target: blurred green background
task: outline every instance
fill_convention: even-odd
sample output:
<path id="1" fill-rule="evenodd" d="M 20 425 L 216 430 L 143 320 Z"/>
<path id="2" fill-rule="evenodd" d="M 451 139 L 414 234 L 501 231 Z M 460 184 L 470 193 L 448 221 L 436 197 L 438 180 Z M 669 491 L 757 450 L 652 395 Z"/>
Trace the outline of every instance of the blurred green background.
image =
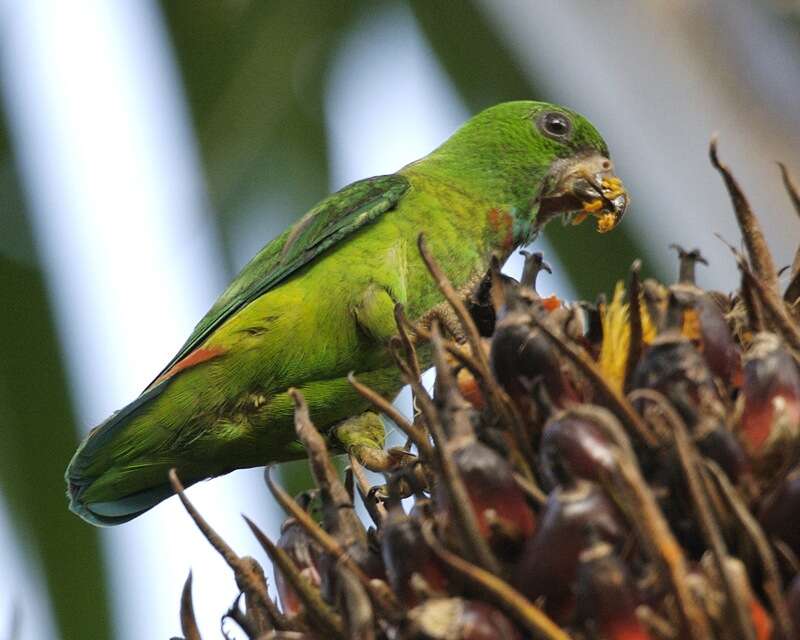
<path id="1" fill-rule="evenodd" d="M 171 85 L 190 138 L 189 153 L 199 154 L 201 240 L 195 228 L 173 230 L 182 246 L 208 242 L 214 278 L 198 305 L 209 305 L 222 285 L 263 244 L 341 182 L 398 167 L 363 167 L 355 161 L 384 149 L 389 162 L 397 162 L 383 136 L 400 136 L 447 121 L 425 140 L 429 150 L 453 131 L 443 113 L 468 115 L 497 102 L 525 98 L 562 102 L 586 114 L 603 132 L 634 201 L 628 221 L 611 235 L 600 237 L 587 225 L 570 229 L 555 224 L 547 229 L 547 256 L 560 278 L 544 285 L 590 298 L 613 287 L 635 257 L 643 257 L 646 274 L 672 278 L 671 241 L 702 247 L 713 263 L 703 283 L 722 288 L 733 286 L 733 266 L 713 232 L 737 241 L 723 188 L 705 160 L 710 132 L 721 131 L 721 153 L 741 178 L 764 221 L 780 263 L 786 263 L 798 238 L 772 162 L 782 158 L 800 174 L 800 120 L 791 95 L 800 81 L 800 33 L 793 3 L 733 1 L 625 3 L 486 1 L 177 1 L 158 3 L 120 2 L 119 16 L 109 3 L 86 3 L 72 24 L 56 24 L 55 2 L 0 2 L 0 70 L 4 99 L 0 113 L 0 465 L 0 571 L 15 576 L 0 593 L 0 638 L 165 638 L 178 632 L 178 590 L 188 565 L 168 577 L 147 574 L 143 558 L 182 546 L 160 523 L 143 536 L 98 532 L 67 512 L 61 474 L 89 420 L 103 417 L 91 397 L 103 396 L 105 379 L 98 375 L 88 396 L 75 364 L 75 332 L 63 317 L 65 304 L 89 285 L 65 279 L 52 249 L 62 240 L 47 235 L 52 225 L 83 226 L 92 234 L 91 220 L 39 197 L 44 169 L 29 159 L 54 144 L 24 96 L 46 114 L 59 114 L 66 106 L 25 84 L 60 53 L 46 50 L 39 20 L 52 20 L 66 50 L 83 46 L 78 28 L 110 32 L 107 42 L 115 43 L 114 29 L 141 29 L 125 40 L 131 58 L 171 68 L 154 86 Z M 207 589 L 201 625 L 209 638 L 235 587 L 205 583 L 195 574 L 195 590 Z M 417 123 L 391 119 L 411 101 L 424 105 Z M 98 81 L 91 96 L 72 95 L 104 105 L 110 91 Z M 246 511 L 275 519 L 268 505 L 247 502 Z M 168 147 L 144 143 L 138 152 L 160 158 Z M 135 345 L 142 336 L 113 333 L 110 339 Z M 81 312 L 102 319 L 105 311 L 86 302 Z M 123 312 L 131 315 L 150 303 L 144 296 Z M 362 175 L 349 175 L 340 158 L 348 159 Z M 256 473 L 246 476 L 265 503 Z M 130 389 L 143 387 L 149 380 L 136 378 Z M 141 364 L 155 374 L 160 362 Z M 123 214 L 105 208 L 103 219 Z M 294 465 L 288 475 L 303 473 L 303 465 Z M 160 314 L 172 315 L 161 299 Z M 341 105 L 361 105 L 353 114 Z"/>

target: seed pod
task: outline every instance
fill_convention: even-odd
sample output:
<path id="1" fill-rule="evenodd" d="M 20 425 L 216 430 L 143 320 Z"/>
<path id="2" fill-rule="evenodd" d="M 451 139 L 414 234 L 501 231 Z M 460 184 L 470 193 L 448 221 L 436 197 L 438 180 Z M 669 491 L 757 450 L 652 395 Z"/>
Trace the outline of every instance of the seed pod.
<path id="1" fill-rule="evenodd" d="M 402 640 L 518 640 L 522 637 L 518 630 L 500 610 L 486 603 L 458 598 L 439 598 L 429 600 L 408 612 L 408 625 L 401 635 Z"/>
<path id="2" fill-rule="evenodd" d="M 320 569 L 321 550 L 317 544 L 294 518 L 287 518 L 281 528 L 281 534 L 276 545 L 288 553 L 301 573 L 313 586 L 317 587 L 321 584 Z M 275 585 L 284 613 L 289 616 L 294 616 L 301 612 L 302 605 L 296 593 L 276 565 L 274 569 Z"/>
<path id="3" fill-rule="evenodd" d="M 639 604 L 627 568 L 615 554 L 613 549 L 608 543 L 596 542 L 581 553 L 577 574 L 576 605 L 576 617 L 583 627 L 604 640 L 653 640 L 637 617 L 636 609 Z"/>
<path id="4" fill-rule="evenodd" d="M 543 430 L 539 449 L 540 467 L 544 482 L 552 488 L 571 477 L 581 478 L 598 482 L 605 476 L 613 472 L 616 466 L 616 445 L 603 421 L 616 420 L 607 412 L 599 408 L 583 405 L 579 408 L 569 409 L 557 414 L 547 422 Z"/>
<path id="5" fill-rule="evenodd" d="M 800 466 L 797 466 L 784 476 L 774 491 L 768 495 L 760 507 L 758 514 L 758 518 L 768 537 L 783 541 L 796 555 L 800 556 Z"/>
<path id="6" fill-rule="evenodd" d="M 529 401 L 536 384 L 541 384 L 546 391 L 549 401 L 557 407 L 562 407 L 578 398 L 562 369 L 562 360 L 550 341 L 538 331 L 532 328 L 526 312 L 515 311 L 510 313 L 498 323 L 497 330 L 491 344 L 490 361 L 493 372 L 498 381 L 518 404 L 524 404 L 524 399 Z"/>
<path id="7" fill-rule="evenodd" d="M 692 341 L 702 355 L 713 374 L 728 384 L 732 382 L 738 387 L 741 382 L 741 360 L 740 353 L 727 322 L 719 305 L 711 294 L 700 289 L 689 282 L 670 286 L 666 317 L 666 326 L 678 329 L 686 337 Z"/>
<path id="8" fill-rule="evenodd" d="M 723 381 L 727 381 L 738 387 L 741 383 L 742 369 L 740 352 L 718 303 L 714 299 L 711 294 L 706 293 L 697 298 L 695 310 L 698 316 L 700 330 L 699 345 L 700 350 L 713 374 Z"/>
<path id="9" fill-rule="evenodd" d="M 591 526 L 593 533 L 597 539 L 607 541 L 618 547 L 625 537 L 625 529 L 615 506 L 597 484 L 583 480 L 578 480 L 567 486 L 559 486 L 550 494 L 541 516 L 537 533 L 527 541 L 513 574 L 513 584 L 532 601 L 544 597 L 546 611 L 558 621 L 567 620 L 574 605 L 574 584 L 581 552 L 587 547 L 587 526 Z"/>
<path id="10" fill-rule="evenodd" d="M 632 379 L 632 389 L 649 388 L 658 391 L 667 397 L 679 412 L 686 423 L 692 428 L 700 418 L 723 417 L 725 413 L 708 366 L 690 340 L 672 328 L 660 334 L 652 343 L 635 369 Z"/>
<path id="11" fill-rule="evenodd" d="M 398 502 L 390 507 L 388 516 L 382 528 L 381 550 L 389 583 L 403 604 L 408 607 L 416 606 L 420 601 L 420 591 L 431 593 L 441 593 L 445 591 L 446 581 L 441 565 L 424 541 L 421 533 L 419 521 L 406 515 L 400 503 Z"/>
<path id="12" fill-rule="evenodd" d="M 722 423 L 714 420 L 712 428 L 702 429 L 702 433 L 699 433 L 695 442 L 698 449 L 703 455 L 717 463 L 735 485 L 744 477 L 750 474 L 752 470 L 752 466 L 748 457 L 741 444 L 734 434 Z"/>
<path id="13" fill-rule="evenodd" d="M 340 533 L 335 537 L 345 553 L 356 563 L 369 579 L 386 582 L 387 578 L 380 547 L 372 535 L 366 535 L 366 541 L 349 542 L 345 536 Z M 340 579 L 340 560 L 328 553 L 322 553 L 319 559 L 319 574 L 321 579 L 320 590 L 324 599 L 330 602 L 336 602 L 341 590 Z"/>
<path id="14" fill-rule="evenodd" d="M 763 467 L 765 463 L 775 468 L 784 460 L 795 452 L 800 440 L 800 375 L 794 360 L 776 335 L 768 333 L 759 333 L 754 338 L 751 347 L 745 356 L 744 369 L 744 379 L 742 388 L 743 408 L 738 427 L 738 434 L 746 449 Z"/>
<path id="15" fill-rule="evenodd" d="M 512 468 L 506 459 L 480 441 L 473 441 L 453 452 L 453 459 L 466 487 L 470 502 L 476 516 L 480 535 L 487 540 L 495 553 L 507 559 L 517 554 L 523 541 L 532 535 L 536 527 L 535 517 L 524 494 L 515 481 Z M 454 518 L 448 492 L 438 483 L 435 489 L 434 498 L 438 513 L 446 528 L 452 529 Z"/>

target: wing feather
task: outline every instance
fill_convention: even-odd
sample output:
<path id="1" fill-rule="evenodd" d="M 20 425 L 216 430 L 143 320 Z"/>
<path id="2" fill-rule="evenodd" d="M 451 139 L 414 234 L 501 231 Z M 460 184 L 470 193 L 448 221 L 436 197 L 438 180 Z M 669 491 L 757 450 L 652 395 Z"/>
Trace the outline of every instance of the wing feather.
<path id="1" fill-rule="evenodd" d="M 296 223 L 264 247 L 244 268 L 201 320 L 180 350 L 156 377 L 156 381 L 176 364 L 199 346 L 227 319 L 239 309 L 272 289 L 329 249 L 396 206 L 409 187 L 408 179 L 395 174 L 373 177 L 353 183 L 323 200 Z"/>

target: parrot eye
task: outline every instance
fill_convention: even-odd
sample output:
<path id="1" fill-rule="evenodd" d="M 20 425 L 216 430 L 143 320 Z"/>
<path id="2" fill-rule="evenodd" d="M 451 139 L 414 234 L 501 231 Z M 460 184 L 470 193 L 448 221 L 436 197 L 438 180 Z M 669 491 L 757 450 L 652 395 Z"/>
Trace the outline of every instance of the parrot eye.
<path id="1" fill-rule="evenodd" d="M 569 137 L 572 130 L 572 124 L 569 118 L 561 112 L 546 112 L 539 117 L 537 123 L 540 130 L 548 137 L 558 140 L 564 140 Z"/>

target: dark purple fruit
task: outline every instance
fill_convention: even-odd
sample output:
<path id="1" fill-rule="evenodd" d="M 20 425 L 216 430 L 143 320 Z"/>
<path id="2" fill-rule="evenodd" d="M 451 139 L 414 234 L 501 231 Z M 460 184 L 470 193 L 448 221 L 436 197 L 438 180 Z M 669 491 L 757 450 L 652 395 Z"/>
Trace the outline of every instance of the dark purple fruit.
<path id="1" fill-rule="evenodd" d="M 561 366 L 562 359 L 556 351 L 551 341 L 539 331 L 532 328 L 526 312 L 512 312 L 499 322 L 496 333 L 491 345 L 490 361 L 495 377 L 513 399 L 530 398 L 536 385 L 540 383 L 545 390 L 551 403 L 558 407 L 564 407 L 568 402 L 576 400 L 576 394 L 563 372 Z"/>
<path id="2" fill-rule="evenodd" d="M 405 606 L 412 607 L 419 604 L 419 594 L 413 583 L 415 574 L 422 580 L 427 591 L 435 593 L 445 591 L 446 579 L 440 563 L 423 539 L 419 521 L 405 514 L 399 502 L 389 508 L 388 516 L 382 528 L 381 550 L 388 580 L 394 592 Z"/>
<path id="3" fill-rule="evenodd" d="M 616 466 L 616 446 L 603 421 L 616 420 L 607 412 L 598 408 L 585 405 L 579 408 L 569 409 L 559 413 L 546 423 L 542 435 L 539 452 L 541 469 L 544 481 L 551 488 L 563 482 L 565 478 L 574 477 L 598 482 L 613 472 Z"/>
<path id="4" fill-rule="evenodd" d="M 739 436 L 749 454 L 758 460 L 774 454 L 780 455 L 782 451 L 789 452 L 796 446 L 800 437 L 800 376 L 795 361 L 776 335 L 768 333 L 760 333 L 755 336 L 751 346 L 744 358 L 742 394 L 744 405 L 738 428 Z"/>
<path id="5" fill-rule="evenodd" d="M 463 480 L 477 521 L 480 534 L 499 555 L 507 557 L 515 552 L 523 540 L 529 538 L 536 528 L 536 518 L 524 494 L 514 478 L 512 467 L 500 454 L 479 441 L 473 441 L 453 453 L 454 461 Z M 446 527 L 451 529 L 455 520 L 448 492 L 439 484 L 435 490 L 435 502 Z"/>
<path id="6" fill-rule="evenodd" d="M 606 541 L 617 547 L 621 545 L 626 535 L 626 531 L 616 507 L 597 484 L 583 480 L 577 480 L 567 487 L 559 486 L 550 494 L 541 517 L 536 535 L 527 541 L 513 574 L 513 584 L 533 602 L 544 596 L 546 610 L 559 622 L 568 618 L 574 606 L 574 589 L 580 555 L 588 547 L 587 532 L 590 528 L 596 539 Z"/>
<path id="7" fill-rule="evenodd" d="M 320 569 L 321 550 L 294 518 L 288 518 L 281 527 L 281 534 L 276 545 L 288 553 L 301 573 L 312 585 L 319 587 L 321 582 Z M 284 612 L 289 616 L 294 616 L 300 613 L 302 609 L 302 604 L 294 590 L 279 569 L 275 566 L 274 573 L 276 589 Z"/>
<path id="8" fill-rule="evenodd" d="M 636 609 L 639 604 L 628 570 L 608 543 L 597 542 L 581 553 L 577 574 L 576 603 L 576 618 L 581 625 L 605 640 L 652 640 L 652 637 L 646 630 L 637 617 Z"/>
<path id="9" fill-rule="evenodd" d="M 636 389 L 646 388 L 655 390 L 667 397 L 679 412 L 686 423 L 692 428 L 701 417 L 711 417 L 724 415 L 724 409 L 721 404 L 718 391 L 706 362 L 691 341 L 673 328 L 661 333 L 650 345 L 634 371 L 631 388 Z"/>

